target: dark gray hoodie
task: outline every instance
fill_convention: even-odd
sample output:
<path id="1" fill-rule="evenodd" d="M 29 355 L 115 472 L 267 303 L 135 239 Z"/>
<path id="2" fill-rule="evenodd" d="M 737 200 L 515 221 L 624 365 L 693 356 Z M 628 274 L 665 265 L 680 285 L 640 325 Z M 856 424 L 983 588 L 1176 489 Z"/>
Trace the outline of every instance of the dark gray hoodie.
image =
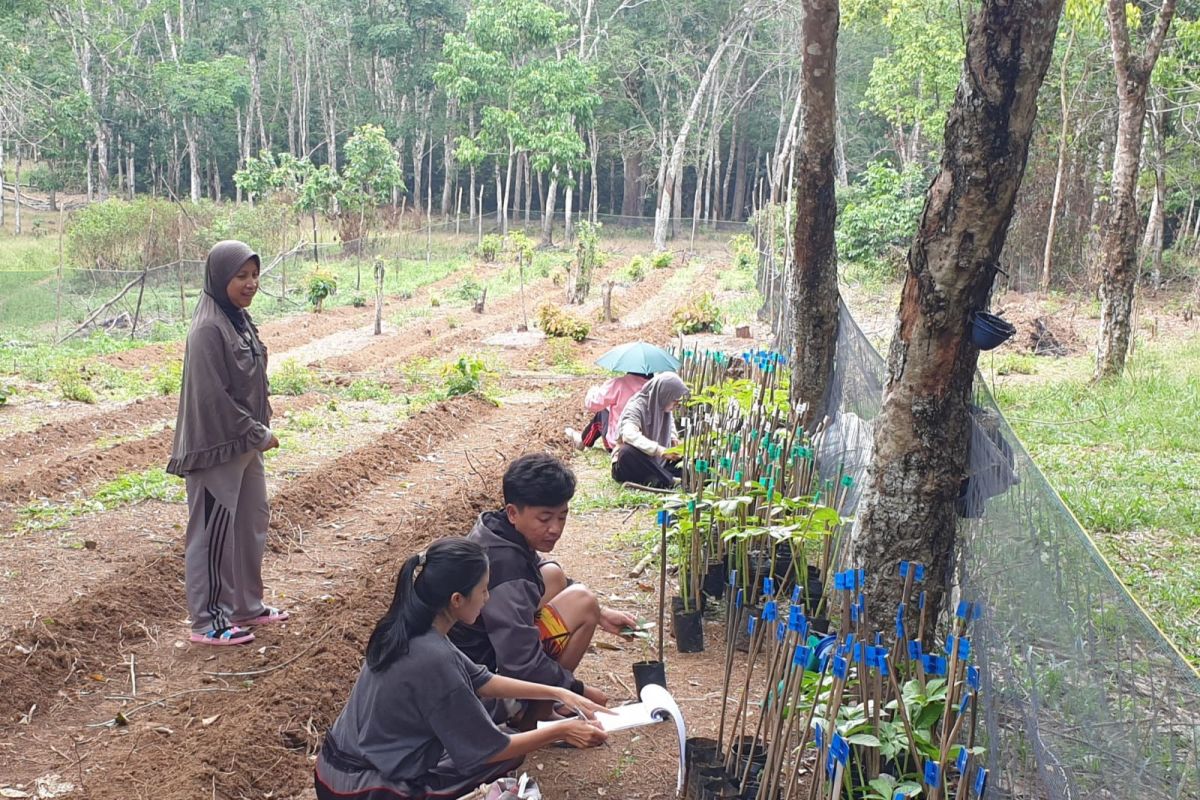
<path id="1" fill-rule="evenodd" d="M 227 462 L 247 451 L 261 449 L 270 437 L 271 408 L 268 399 L 267 352 L 246 312 L 231 304 L 225 290 L 246 260 L 259 258 L 245 243 L 225 240 L 212 247 L 205 265 L 205 288 L 194 313 L 185 348 L 183 376 L 172 454 L 166 471 L 179 476 Z"/>
<path id="2" fill-rule="evenodd" d="M 456 624 L 450 631 L 450 640 L 473 661 L 500 675 L 541 684 L 564 687 L 581 694 L 583 684 L 543 650 L 535 620 L 545 588 L 540 572 L 541 556 L 526 543 L 502 510 L 482 513 L 467 538 L 478 542 L 486 549 L 490 560 L 489 599 L 474 625 Z"/>

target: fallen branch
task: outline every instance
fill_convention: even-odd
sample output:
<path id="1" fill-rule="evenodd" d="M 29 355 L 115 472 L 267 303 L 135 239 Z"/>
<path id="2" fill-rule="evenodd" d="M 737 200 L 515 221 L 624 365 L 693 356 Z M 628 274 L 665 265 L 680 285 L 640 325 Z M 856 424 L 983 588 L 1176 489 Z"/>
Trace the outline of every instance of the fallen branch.
<path id="1" fill-rule="evenodd" d="M 237 672 L 216 672 L 206 671 L 202 674 L 218 677 L 242 677 L 255 676 L 269 673 L 283 668 L 290 665 L 304 656 L 326 638 L 334 630 L 331 626 L 305 649 L 291 658 L 277 665 L 270 667 L 256 670 Z"/>

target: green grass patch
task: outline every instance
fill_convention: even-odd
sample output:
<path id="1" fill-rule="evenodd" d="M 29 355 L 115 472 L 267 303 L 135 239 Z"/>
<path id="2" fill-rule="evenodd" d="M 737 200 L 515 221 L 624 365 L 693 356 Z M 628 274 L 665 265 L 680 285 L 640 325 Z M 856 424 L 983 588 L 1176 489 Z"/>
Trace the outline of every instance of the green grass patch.
<path id="1" fill-rule="evenodd" d="M 124 474 L 100 486 L 88 497 L 67 502 L 56 503 L 45 501 L 28 505 L 18 512 L 19 527 L 27 531 L 49 530 L 63 527 L 73 519 L 91 513 L 103 512 L 149 500 L 173 503 L 185 502 L 186 496 L 183 480 L 166 473 L 163 468 L 153 468 L 144 471 Z"/>
<path id="2" fill-rule="evenodd" d="M 1024 444 L 1132 592 L 1195 664 L 1200 662 L 1200 554 L 1194 535 L 1200 527 L 1200 440 L 1196 432 L 1196 411 L 1200 406 L 1200 341 L 1147 347 L 1135 353 L 1125 380 L 1089 385 L 1090 358 L 1068 359 L 1063 376 L 1037 383 L 1026 381 L 1010 387 L 998 381 L 998 400 Z"/>
<path id="3" fill-rule="evenodd" d="M 1019 353 L 1006 352 L 995 356 L 990 367 L 995 370 L 995 374 L 1000 376 L 1019 375 L 1035 375 L 1038 370 L 1038 360 L 1036 356 Z M 983 367 L 987 369 L 989 365 L 984 361 Z"/>
<path id="4" fill-rule="evenodd" d="M 374 400 L 380 402 L 390 402 L 395 399 L 388 385 L 371 379 L 361 378 L 354 381 L 346 388 L 344 395 L 347 399 L 358 401 Z"/>

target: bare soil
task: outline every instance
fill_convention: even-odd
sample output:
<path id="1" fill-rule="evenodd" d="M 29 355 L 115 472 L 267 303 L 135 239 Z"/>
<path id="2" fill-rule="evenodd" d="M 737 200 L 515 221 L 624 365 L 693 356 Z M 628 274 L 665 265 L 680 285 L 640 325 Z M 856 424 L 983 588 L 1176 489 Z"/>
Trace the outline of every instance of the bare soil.
<path id="1" fill-rule="evenodd" d="M 514 328 L 521 314 L 518 294 L 490 303 L 485 314 L 443 309 L 370 342 L 345 334 L 366 324 L 364 315 L 347 310 L 280 324 L 268 334 L 274 356 L 327 338 L 334 344 L 312 362 L 328 378 L 372 371 L 390 377 L 412 359 L 483 353 L 502 372 L 500 406 L 470 395 L 442 403 L 388 425 L 349 418 L 346 430 L 305 440 L 300 452 L 282 454 L 269 466 L 273 517 L 264 571 L 272 603 L 292 609 L 292 622 L 260 631 L 254 646 L 213 651 L 186 645 L 182 583 L 183 505 L 149 502 L 71 520 L 69 535 L 94 546 L 65 549 L 55 535 L 7 535 L 16 503 L 31 497 L 68 498 L 114 476 L 162 463 L 177 399 L 151 399 L 0 440 L 5 479 L 0 490 L 0 544 L 7 583 L 0 584 L 0 666 L 0 786 L 26 786 L 52 775 L 74 787 L 66 796 L 94 798 L 311 797 L 311 768 L 322 734 L 338 713 L 358 670 L 366 638 L 390 597 L 396 569 L 405 556 L 437 536 L 465 533 L 479 512 L 498 503 L 500 474 L 509 459 L 530 450 L 564 451 L 563 427 L 584 422 L 581 401 L 588 379 L 555 372 L 549 341 L 524 348 L 487 347 L 485 338 Z M 538 776 L 547 798 L 595 796 L 666 797 L 673 793 L 676 753 L 673 730 L 660 726 L 614 736 L 611 747 L 585 752 L 550 749 L 531 756 L 525 767 Z M 611 541 L 614 533 L 646 523 L 648 512 L 606 511 L 577 516 L 557 553 L 572 573 L 614 604 L 651 619 L 656 599 L 642 581 L 624 577 L 634 554 Z M 643 325 L 595 324 L 592 338 L 569 352 L 588 364 L 612 345 L 633 337 L 666 343 L 670 336 L 664 316 L 683 293 L 664 290 L 668 271 L 620 292 L 622 310 L 645 317 Z M 670 680 L 694 731 L 712 727 L 721 703 L 719 654 L 675 656 L 668 647 Z M 615 649 L 596 649 L 581 673 L 616 699 L 624 698 L 640 649 L 606 637 Z M 576 461 L 585 487 L 607 480 L 605 464 L 591 455 Z M 559 301 L 561 290 L 545 281 L 526 287 L 530 312 L 540 300 Z M 155 363 L 177 351 L 143 348 L 125 366 Z M 322 397 L 316 393 L 279 404 L 315 412 Z M 688 289 L 698 291 L 716 282 L 716 268 L 708 268 Z M 720 641 L 719 623 L 712 622 L 710 639 Z M 595 298 L 584 311 L 594 318 Z"/>

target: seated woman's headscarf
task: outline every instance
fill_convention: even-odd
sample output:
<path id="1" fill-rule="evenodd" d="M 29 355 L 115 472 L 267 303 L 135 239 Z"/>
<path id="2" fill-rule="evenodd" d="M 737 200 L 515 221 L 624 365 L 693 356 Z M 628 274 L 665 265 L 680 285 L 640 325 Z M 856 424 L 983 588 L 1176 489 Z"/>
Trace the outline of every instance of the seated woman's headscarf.
<path id="1" fill-rule="evenodd" d="M 634 422 L 643 435 L 664 447 L 670 447 L 673 428 L 672 413 L 666 410 L 668 406 L 687 397 L 689 393 L 687 386 L 676 373 L 667 372 L 659 374 L 645 384 L 639 392 L 630 399 L 619 420 L 618 431 L 627 422 Z"/>

